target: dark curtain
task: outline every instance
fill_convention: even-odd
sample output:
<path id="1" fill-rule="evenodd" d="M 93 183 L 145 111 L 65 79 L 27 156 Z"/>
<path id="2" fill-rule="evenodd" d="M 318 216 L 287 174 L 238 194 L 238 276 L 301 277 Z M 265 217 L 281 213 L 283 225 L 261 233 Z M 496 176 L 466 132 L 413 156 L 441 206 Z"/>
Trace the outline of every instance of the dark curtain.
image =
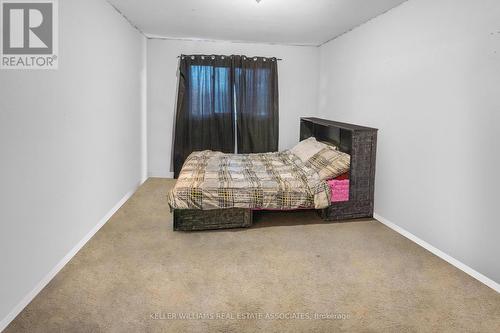
<path id="1" fill-rule="evenodd" d="M 236 101 L 237 139 L 238 153 L 251 153 L 270 152 L 278 150 L 279 123 L 279 106 L 278 85 L 277 58 L 248 57 L 242 56 L 233 56 L 233 67 L 234 85 Z"/>
<path id="2" fill-rule="evenodd" d="M 234 105 L 232 61 L 231 57 L 208 55 L 197 55 L 195 56 L 181 56 L 180 62 L 178 95 L 174 142 L 174 177 L 177 178 L 185 160 L 191 152 L 209 149 L 233 154 L 235 145 L 234 121 Z"/>

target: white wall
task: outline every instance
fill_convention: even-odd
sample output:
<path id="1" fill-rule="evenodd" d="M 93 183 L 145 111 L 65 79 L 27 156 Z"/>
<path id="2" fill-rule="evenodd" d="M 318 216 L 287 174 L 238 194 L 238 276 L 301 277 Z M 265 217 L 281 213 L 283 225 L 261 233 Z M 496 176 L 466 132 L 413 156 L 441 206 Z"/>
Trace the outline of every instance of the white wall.
<path id="1" fill-rule="evenodd" d="M 171 163 L 173 134 L 178 78 L 178 61 L 177 56 L 181 54 L 242 54 L 252 56 L 273 56 L 284 59 L 278 63 L 280 112 L 280 149 L 289 148 L 298 142 L 299 132 L 299 117 L 314 115 L 317 111 L 318 58 L 319 54 L 317 47 L 284 46 L 279 45 L 202 41 L 189 41 L 150 39 L 148 44 L 148 162 L 150 175 L 160 177 L 172 177 Z"/>
<path id="2" fill-rule="evenodd" d="M 327 118 L 373 126 L 380 129 L 378 146 L 375 209 L 378 214 L 490 278 L 500 283 L 500 226 L 498 213 L 500 180 L 500 151 L 498 146 L 500 127 L 500 0 L 410 0 L 402 5 L 321 47 L 320 58 L 319 115 Z"/>
<path id="3" fill-rule="evenodd" d="M 142 142 L 141 121 L 145 120 L 141 107 L 144 103 L 141 93 L 141 79 L 145 73 L 145 38 L 135 30 L 104 0 L 60 0 L 60 54 L 59 71 L 0 71 L 0 326 L 6 324 L 23 298 L 31 293 L 44 278 L 99 222 L 125 195 L 140 183 L 146 165 L 141 162 L 141 146 Z"/>

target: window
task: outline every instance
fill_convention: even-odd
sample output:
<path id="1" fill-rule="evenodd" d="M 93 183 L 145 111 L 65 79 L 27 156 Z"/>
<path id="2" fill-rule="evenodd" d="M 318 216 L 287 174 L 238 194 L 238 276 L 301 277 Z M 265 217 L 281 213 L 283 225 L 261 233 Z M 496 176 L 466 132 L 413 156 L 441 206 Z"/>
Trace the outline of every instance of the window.
<path id="1" fill-rule="evenodd" d="M 192 102 L 190 105 L 190 114 L 195 117 L 208 117 L 210 113 L 206 110 L 213 107 L 214 114 L 232 113 L 231 100 L 232 88 L 230 82 L 230 67 L 219 67 L 200 65 L 193 65 L 189 67 L 190 84 L 189 95 Z"/>

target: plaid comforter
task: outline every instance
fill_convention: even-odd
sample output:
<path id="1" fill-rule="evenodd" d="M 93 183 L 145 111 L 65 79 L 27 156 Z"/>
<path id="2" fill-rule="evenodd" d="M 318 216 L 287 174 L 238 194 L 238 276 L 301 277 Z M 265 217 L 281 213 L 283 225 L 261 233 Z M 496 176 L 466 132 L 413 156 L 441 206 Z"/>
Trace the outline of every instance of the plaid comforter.
<path id="1" fill-rule="evenodd" d="M 186 160 L 175 185 L 168 195 L 169 206 L 174 209 L 212 209 L 235 208 L 270 209 L 286 210 L 290 209 L 309 208 L 319 209 L 327 207 L 330 202 L 330 190 L 326 182 L 320 180 L 318 173 L 306 165 L 295 155 L 289 151 L 270 153 L 248 154 L 227 154 L 210 151 L 193 152 Z"/>

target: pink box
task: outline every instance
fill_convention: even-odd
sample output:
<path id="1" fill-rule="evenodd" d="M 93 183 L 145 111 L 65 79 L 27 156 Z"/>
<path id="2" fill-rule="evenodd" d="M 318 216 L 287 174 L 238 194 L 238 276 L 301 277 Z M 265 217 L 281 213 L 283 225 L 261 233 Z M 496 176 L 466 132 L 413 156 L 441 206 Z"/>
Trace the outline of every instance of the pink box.
<path id="1" fill-rule="evenodd" d="M 328 180 L 327 182 L 331 190 L 331 202 L 340 202 L 349 201 L 349 181 L 348 179 L 344 180 L 338 180 L 332 179 L 334 180 Z"/>

